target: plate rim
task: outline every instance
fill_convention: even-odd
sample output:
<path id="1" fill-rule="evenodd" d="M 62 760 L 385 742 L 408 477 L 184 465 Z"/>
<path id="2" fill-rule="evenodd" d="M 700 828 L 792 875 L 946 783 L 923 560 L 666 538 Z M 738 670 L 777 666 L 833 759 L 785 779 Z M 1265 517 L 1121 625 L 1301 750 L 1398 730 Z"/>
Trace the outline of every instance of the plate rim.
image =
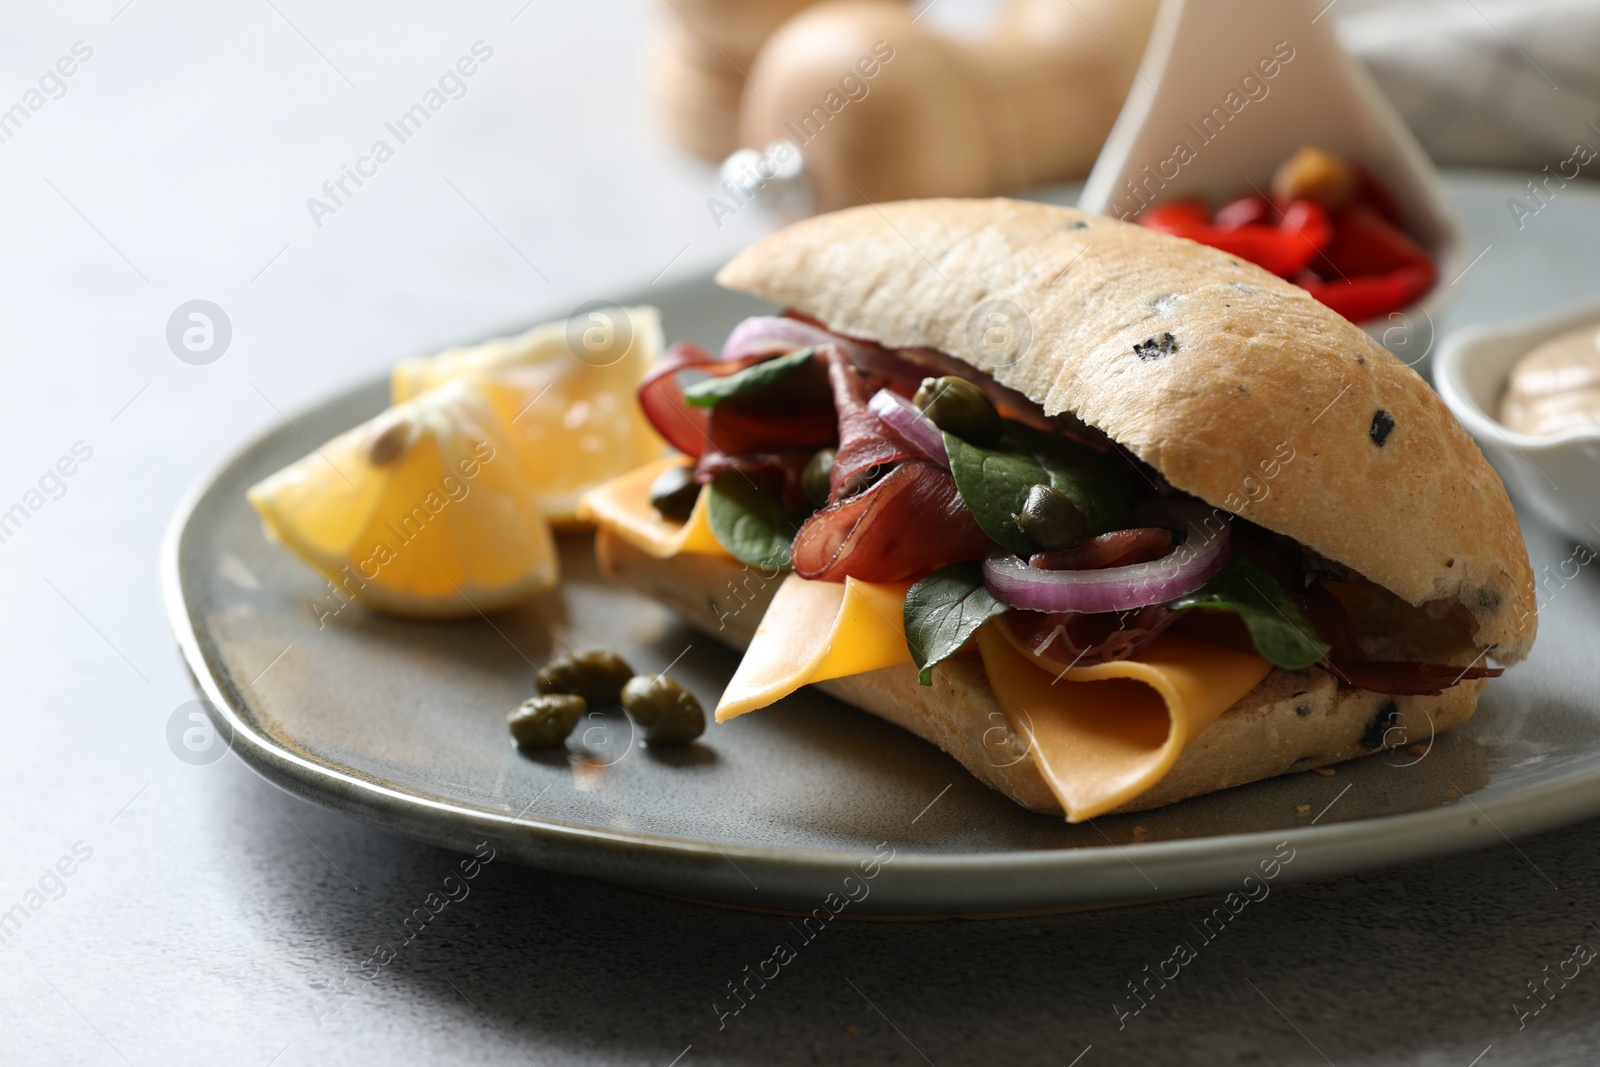
<path id="1" fill-rule="evenodd" d="M 1280 842 L 1289 842 L 1298 861 L 1279 875 L 1285 884 L 1378 868 L 1479 848 L 1600 815 L 1600 764 L 1511 789 L 1486 788 L 1434 807 L 1335 823 L 1157 841 L 1129 846 L 1141 860 L 1137 864 L 1109 836 L 1105 846 L 980 853 L 897 853 L 879 890 L 893 886 L 902 903 L 886 912 L 857 908 L 863 914 L 980 914 L 1041 907 L 1121 904 L 1219 891 L 1233 886 Z M 247 724 L 206 654 L 185 594 L 181 553 L 197 512 L 228 474 L 285 429 L 272 425 L 258 430 L 207 468 L 184 493 L 163 534 L 160 565 L 162 601 L 184 662 L 216 728 L 229 732 L 229 747 L 254 773 L 296 796 L 417 840 L 466 851 L 452 840 L 465 828 L 507 845 L 514 859 L 532 866 L 698 898 L 769 907 L 816 903 L 845 870 L 873 853 L 785 846 L 738 844 L 641 833 L 500 812 L 384 785 L 353 770 L 308 759 L 273 742 Z M 387 379 L 376 375 L 345 383 L 295 411 L 290 426 L 349 404 Z M 598 860 L 625 858 L 638 877 L 620 878 L 574 856 L 588 851 Z M 756 891 L 735 860 L 787 885 L 774 890 Z M 711 276 L 698 273 L 669 287 L 689 291 L 705 284 Z M 1171 889 L 1157 887 L 1145 868 L 1177 882 Z"/>

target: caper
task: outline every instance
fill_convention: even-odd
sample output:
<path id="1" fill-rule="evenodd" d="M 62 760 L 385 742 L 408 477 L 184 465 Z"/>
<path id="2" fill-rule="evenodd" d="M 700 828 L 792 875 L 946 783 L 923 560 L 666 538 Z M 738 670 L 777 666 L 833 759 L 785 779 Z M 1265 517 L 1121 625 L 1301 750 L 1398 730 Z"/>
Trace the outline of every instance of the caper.
<path id="1" fill-rule="evenodd" d="M 617 702 L 624 686 L 633 675 L 632 668 L 617 654 L 602 650 L 584 650 L 556 657 L 535 675 L 537 688 L 542 694 L 568 694 L 580 696 L 592 703 L 601 704 Z"/>
<path id="2" fill-rule="evenodd" d="M 1083 513 L 1068 496 L 1051 486 L 1044 484 L 1036 484 L 1030 488 L 1020 513 L 1012 516 L 1018 527 L 1044 551 L 1057 551 L 1073 547 L 1082 541 L 1088 532 L 1088 523 Z"/>
<path id="3" fill-rule="evenodd" d="M 561 747 L 583 715 L 587 705 L 583 697 L 563 694 L 545 694 L 525 701 L 508 715 L 508 725 L 513 736 L 520 746 L 534 750 L 547 750 Z"/>
<path id="4" fill-rule="evenodd" d="M 684 521 L 689 518 L 699 494 L 700 484 L 695 480 L 693 467 L 678 465 L 663 471 L 652 483 L 649 490 L 650 503 L 663 518 Z"/>
<path id="5" fill-rule="evenodd" d="M 990 444 L 999 437 L 1001 426 L 1000 417 L 994 405 L 981 389 L 964 379 L 956 376 L 947 376 L 939 378 L 924 378 L 913 397 L 913 404 L 940 429 L 975 444 Z"/>
<path id="6" fill-rule="evenodd" d="M 831 493 L 831 472 L 837 450 L 830 448 L 823 448 L 814 453 L 801 474 L 800 485 L 802 492 L 806 499 L 813 507 L 820 508 L 828 503 Z"/>
<path id="7" fill-rule="evenodd" d="M 679 746 L 689 743 L 705 731 L 704 713 L 698 700 L 678 683 L 666 675 L 643 675 L 632 678 L 624 687 L 621 696 L 622 708 L 645 730 L 644 741 L 655 746 Z"/>

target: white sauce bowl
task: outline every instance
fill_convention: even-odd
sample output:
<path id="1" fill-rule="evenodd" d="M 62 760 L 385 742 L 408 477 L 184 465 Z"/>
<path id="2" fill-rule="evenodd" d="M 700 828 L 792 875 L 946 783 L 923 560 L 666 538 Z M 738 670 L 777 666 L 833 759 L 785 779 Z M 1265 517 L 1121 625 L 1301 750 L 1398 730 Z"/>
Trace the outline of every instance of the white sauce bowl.
<path id="1" fill-rule="evenodd" d="M 1511 373 L 1521 358 L 1546 341 L 1579 328 L 1600 329 L 1599 302 L 1508 323 L 1460 330 L 1448 335 L 1435 357 L 1434 376 L 1439 393 L 1500 474 L 1513 498 L 1565 533 L 1589 545 L 1600 546 L 1600 428 L 1574 428 L 1550 435 L 1530 435 L 1507 428 L 1497 416 Z"/>

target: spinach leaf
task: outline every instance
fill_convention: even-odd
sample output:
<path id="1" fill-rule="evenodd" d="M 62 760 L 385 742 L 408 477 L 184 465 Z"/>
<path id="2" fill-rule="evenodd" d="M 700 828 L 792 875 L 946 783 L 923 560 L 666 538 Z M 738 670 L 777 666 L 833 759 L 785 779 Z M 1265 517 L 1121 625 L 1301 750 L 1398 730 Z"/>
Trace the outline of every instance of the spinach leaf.
<path id="1" fill-rule="evenodd" d="M 730 375 L 707 378 L 685 388 L 684 397 L 687 404 L 698 407 L 713 407 L 721 401 L 761 390 L 784 379 L 811 360 L 817 350 L 813 347 L 805 347 L 783 355 L 754 364 Z"/>
<path id="2" fill-rule="evenodd" d="M 940 568 L 910 587 L 904 602 L 904 621 L 908 647 L 919 670 L 919 683 L 925 686 L 932 686 L 932 668 L 958 651 L 983 623 L 1010 610 L 1009 606 L 995 599 L 985 587 L 978 562 L 960 562 Z"/>
<path id="3" fill-rule="evenodd" d="M 736 471 L 724 471 L 706 486 L 709 525 L 718 542 L 734 557 L 751 566 L 787 569 L 790 565 L 791 549 L 798 522 L 786 515 L 777 500 L 751 483 L 746 477 Z"/>
<path id="4" fill-rule="evenodd" d="M 1045 483 L 1066 494 L 1085 515 L 1092 535 L 1124 527 L 1134 499 L 1130 483 L 1108 458 L 1071 440 L 1006 419 L 1004 433 L 995 448 L 979 447 L 949 433 L 943 435 L 957 489 L 983 531 L 1009 550 L 1024 556 L 1039 551 L 1038 547 L 1017 525 L 1012 516 L 1021 512 L 1030 487 Z"/>
<path id="5" fill-rule="evenodd" d="M 1236 552 L 1226 565 L 1201 588 L 1167 604 L 1174 609 L 1202 608 L 1234 612 L 1243 621 L 1259 654 L 1276 666 L 1288 669 L 1302 669 L 1315 663 L 1330 651 L 1330 646 L 1319 640 L 1314 629 L 1296 604 L 1274 579 L 1240 552 Z"/>

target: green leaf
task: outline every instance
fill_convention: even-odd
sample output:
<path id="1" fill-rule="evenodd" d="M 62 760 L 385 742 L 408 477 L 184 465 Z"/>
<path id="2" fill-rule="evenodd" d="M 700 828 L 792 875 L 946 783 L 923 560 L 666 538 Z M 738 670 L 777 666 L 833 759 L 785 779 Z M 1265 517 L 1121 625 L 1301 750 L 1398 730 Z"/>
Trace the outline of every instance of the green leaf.
<path id="1" fill-rule="evenodd" d="M 980 564 L 976 562 L 961 562 L 940 568 L 910 587 L 904 602 L 904 621 L 908 647 L 919 669 L 919 683 L 926 686 L 932 685 L 932 668 L 958 651 L 983 623 L 1010 610 L 1009 606 L 995 599 L 984 586 Z"/>
<path id="2" fill-rule="evenodd" d="M 1087 518 L 1091 535 L 1125 527 L 1134 495 L 1125 472 L 1116 469 L 1109 458 L 1064 437 L 1040 431 L 1007 419 L 1003 436 L 994 448 L 979 447 L 949 433 L 943 435 L 957 489 L 983 531 L 1009 550 L 1026 557 L 1040 549 L 1016 524 L 1012 516 L 1021 512 L 1030 487 L 1047 483 L 1068 496 Z"/>
<path id="3" fill-rule="evenodd" d="M 1331 647 L 1319 640 L 1309 621 L 1276 580 L 1241 553 L 1236 552 L 1227 564 L 1200 589 L 1170 602 L 1168 606 L 1176 610 L 1200 608 L 1233 612 L 1244 622 L 1259 654 L 1277 667 L 1302 670 L 1326 656 Z"/>
<path id="4" fill-rule="evenodd" d="M 684 389 L 684 398 L 689 405 L 699 407 L 713 407 L 723 400 L 758 391 L 779 382 L 805 365 L 816 353 L 815 347 L 805 347 L 783 355 L 754 364 L 730 375 L 706 378 Z"/>
<path id="5" fill-rule="evenodd" d="M 779 502 L 738 472 L 724 471 L 706 486 L 709 525 L 718 542 L 734 557 L 752 566 L 786 569 L 790 566 L 791 547 L 798 523 L 784 513 Z"/>

